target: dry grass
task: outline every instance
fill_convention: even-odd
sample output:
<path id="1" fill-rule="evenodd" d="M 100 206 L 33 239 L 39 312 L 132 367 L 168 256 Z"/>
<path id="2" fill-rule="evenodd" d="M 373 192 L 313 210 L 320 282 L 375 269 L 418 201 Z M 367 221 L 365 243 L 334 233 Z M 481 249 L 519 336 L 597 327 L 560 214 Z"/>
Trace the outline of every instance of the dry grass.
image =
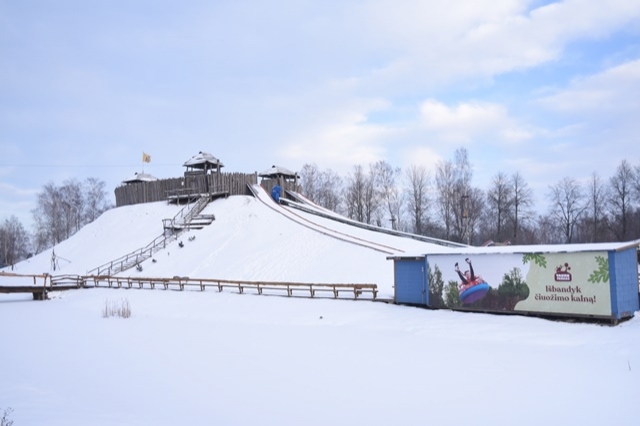
<path id="1" fill-rule="evenodd" d="M 102 310 L 102 314 L 103 318 L 115 317 L 128 318 L 131 316 L 131 307 L 127 299 L 121 299 L 118 301 L 111 301 L 107 299 L 104 306 Z"/>

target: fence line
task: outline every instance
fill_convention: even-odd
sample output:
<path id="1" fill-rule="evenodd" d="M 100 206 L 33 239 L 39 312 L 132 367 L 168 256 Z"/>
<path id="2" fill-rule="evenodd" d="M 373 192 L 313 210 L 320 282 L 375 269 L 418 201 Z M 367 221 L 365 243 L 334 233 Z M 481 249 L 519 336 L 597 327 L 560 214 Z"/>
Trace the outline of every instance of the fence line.
<path id="1" fill-rule="evenodd" d="M 194 278 L 176 276 L 171 278 L 127 277 L 99 276 L 84 276 L 85 283 L 93 280 L 93 287 L 105 286 L 109 288 L 137 288 L 142 289 L 146 287 L 153 289 L 157 286 L 166 290 L 170 289 L 183 290 L 187 287 L 193 287 L 203 291 L 208 287 L 216 289 L 220 292 L 227 288 L 236 289 L 240 295 L 251 289 L 260 295 L 265 292 L 284 292 L 288 297 L 308 294 L 313 298 L 317 295 L 328 294 L 334 298 L 339 298 L 341 294 L 353 295 L 354 300 L 368 294 L 375 301 L 378 292 L 376 284 L 360 284 L 356 283 L 348 284 L 284 282 L 256 281 L 244 281 L 220 279 Z"/>
<path id="2" fill-rule="evenodd" d="M 46 298 L 46 293 L 51 291 L 86 288 L 127 288 L 150 289 L 179 290 L 183 291 L 188 288 L 193 288 L 204 292 L 208 288 L 217 289 L 220 293 L 225 289 L 232 289 L 241 294 L 248 292 L 260 295 L 267 294 L 306 297 L 324 297 L 377 300 L 378 290 L 376 284 L 358 283 L 310 283 L 266 281 L 245 281 L 209 278 L 171 277 L 119 277 L 108 275 L 25 275 L 0 273 L 0 280 L 4 277 L 14 277 L 33 278 L 34 286 L 0 286 L 0 293 L 12 293 L 23 292 L 38 294 Z M 43 278 L 45 282 L 41 285 L 36 284 L 36 278 Z"/>

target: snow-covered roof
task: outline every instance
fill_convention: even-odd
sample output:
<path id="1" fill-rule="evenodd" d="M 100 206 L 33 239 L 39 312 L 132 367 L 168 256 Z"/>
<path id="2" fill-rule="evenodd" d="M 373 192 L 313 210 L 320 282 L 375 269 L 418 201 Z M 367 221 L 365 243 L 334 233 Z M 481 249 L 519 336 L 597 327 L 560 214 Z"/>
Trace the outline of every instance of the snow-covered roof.
<path id="1" fill-rule="evenodd" d="M 136 172 L 133 177 L 122 181 L 126 184 L 130 183 L 145 182 L 157 181 L 158 179 L 155 177 L 149 174 L 142 172 L 143 173 L 138 173 Z"/>
<path id="2" fill-rule="evenodd" d="M 454 248 L 449 254 L 509 254 L 532 253 L 561 253 L 582 252 L 605 251 L 620 251 L 626 249 L 640 246 L 640 240 L 633 240 L 635 241 L 604 243 L 578 244 L 533 245 L 514 245 L 481 247 L 468 247 Z M 440 252 L 424 252 L 422 253 L 407 253 L 400 256 L 392 256 L 386 258 L 388 259 L 396 259 L 422 257 L 426 255 L 441 254 Z"/>
<path id="3" fill-rule="evenodd" d="M 298 178 L 299 176 L 294 172 L 284 167 L 278 166 L 273 165 L 271 168 L 259 174 L 260 177 L 276 177 L 281 176 L 289 178 Z"/>
<path id="4" fill-rule="evenodd" d="M 203 152 L 201 151 L 183 164 L 184 167 L 205 168 L 206 164 L 214 165 L 222 167 L 224 166 L 221 161 L 209 153 Z"/>

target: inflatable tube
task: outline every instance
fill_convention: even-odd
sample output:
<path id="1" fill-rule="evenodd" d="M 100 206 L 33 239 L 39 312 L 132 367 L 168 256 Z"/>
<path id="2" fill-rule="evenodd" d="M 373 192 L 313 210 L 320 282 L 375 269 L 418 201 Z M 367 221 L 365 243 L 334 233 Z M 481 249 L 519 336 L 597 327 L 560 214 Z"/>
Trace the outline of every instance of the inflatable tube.
<path id="1" fill-rule="evenodd" d="M 483 282 L 472 286 L 463 291 L 460 295 L 460 298 L 463 304 L 469 304 L 477 301 L 481 299 L 486 295 L 490 288 L 488 284 Z"/>

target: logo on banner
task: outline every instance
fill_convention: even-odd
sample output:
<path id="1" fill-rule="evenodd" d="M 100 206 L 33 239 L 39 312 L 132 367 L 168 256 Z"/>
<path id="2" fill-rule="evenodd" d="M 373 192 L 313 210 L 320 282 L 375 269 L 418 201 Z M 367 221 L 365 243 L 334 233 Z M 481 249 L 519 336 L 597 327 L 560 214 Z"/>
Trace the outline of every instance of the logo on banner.
<path id="1" fill-rule="evenodd" d="M 556 271 L 554 275 L 554 278 L 556 282 L 571 282 L 572 280 L 572 276 L 570 272 L 571 268 L 568 263 L 563 264 L 565 265 L 561 265 L 556 267 Z"/>

